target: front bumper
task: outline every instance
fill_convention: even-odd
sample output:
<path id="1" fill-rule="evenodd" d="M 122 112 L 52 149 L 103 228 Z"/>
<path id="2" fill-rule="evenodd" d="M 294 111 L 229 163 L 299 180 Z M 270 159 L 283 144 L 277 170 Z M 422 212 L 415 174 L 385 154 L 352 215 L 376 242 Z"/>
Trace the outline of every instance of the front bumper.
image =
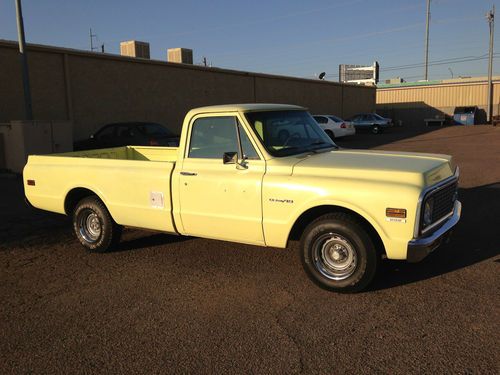
<path id="1" fill-rule="evenodd" d="M 407 262 L 419 262 L 433 251 L 449 238 L 452 228 L 457 224 L 460 219 L 462 206 L 460 201 L 456 200 L 452 215 L 436 230 L 427 236 L 426 237 L 422 237 L 409 241 L 407 251 Z"/>

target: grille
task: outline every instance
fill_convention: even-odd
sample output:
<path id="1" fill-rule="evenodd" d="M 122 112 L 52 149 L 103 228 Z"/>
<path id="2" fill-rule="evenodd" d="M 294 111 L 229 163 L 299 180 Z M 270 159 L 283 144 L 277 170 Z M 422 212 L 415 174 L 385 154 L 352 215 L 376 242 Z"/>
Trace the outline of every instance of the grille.
<path id="1" fill-rule="evenodd" d="M 432 214 L 432 224 L 428 225 L 430 226 L 452 212 L 455 202 L 457 196 L 456 194 L 458 186 L 458 181 L 454 181 L 444 187 L 433 192 L 432 191 L 426 196 L 425 201 L 431 197 L 434 199 Z"/>
<path id="2" fill-rule="evenodd" d="M 433 222 L 437 221 L 451 212 L 453 209 L 456 198 L 457 182 L 454 182 L 431 195 L 434 199 L 432 218 Z"/>

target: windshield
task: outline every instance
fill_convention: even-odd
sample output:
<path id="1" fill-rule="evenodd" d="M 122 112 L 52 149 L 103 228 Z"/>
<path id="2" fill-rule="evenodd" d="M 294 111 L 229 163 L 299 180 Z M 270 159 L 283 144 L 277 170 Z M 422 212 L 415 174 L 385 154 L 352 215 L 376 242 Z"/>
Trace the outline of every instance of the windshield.
<path id="1" fill-rule="evenodd" d="M 278 111 L 252 112 L 246 114 L 246 118 L 266 149 L 271 155 L 279 157 L 293 155 L 305 152 L 317 150 L 325 148 L 337 147 L 330 139 L 308 112 L 304 111 L 290 110 Z"/>

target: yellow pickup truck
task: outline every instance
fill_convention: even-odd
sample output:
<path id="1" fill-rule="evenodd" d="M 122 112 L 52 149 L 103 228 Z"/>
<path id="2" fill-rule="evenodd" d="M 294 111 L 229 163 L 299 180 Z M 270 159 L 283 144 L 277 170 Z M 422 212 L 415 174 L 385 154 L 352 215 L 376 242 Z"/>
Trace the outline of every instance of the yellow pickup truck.
<path id="1" fill-rule="evenodd" d="M 204 107 L 191 110 L 185 117 L 179 147 L 125 147 L 29 157 L 23 173 L 26 198 L 34 207 L 72 216 L 74 231 L 79 241 L 90 251 L 105 252 L 119 241 L 122 226 L 150 229 L 168 233 L 282 248 L 286 248 L 291 240 L 299 240 L 303 265 L 310 278 L 324 288 L 340 291 L 360 291 L 373 279 L 382 258 L 420 261 L 444 241 L 460 218 L 461 204 L 457 199 L 458 169 L 447 155 L 341 149 L 333 143 L 304 108 L 290 105 L 264 104 L 242 104 Z"/>

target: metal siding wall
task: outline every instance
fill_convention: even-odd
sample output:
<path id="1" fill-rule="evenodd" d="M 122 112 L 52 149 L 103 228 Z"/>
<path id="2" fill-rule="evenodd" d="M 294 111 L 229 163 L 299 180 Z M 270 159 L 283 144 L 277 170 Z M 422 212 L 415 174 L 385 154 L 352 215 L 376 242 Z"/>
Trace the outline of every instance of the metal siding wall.
<path id="1" fill-rule="evenodd" d="M 448 83 L 425 86 L 402 87 L 382 89 L 378 89 L 376 97 L 377 105 L 377 109 L 382 115 L 386 115 L 392 117 L 396 120 L 403 120 L 404 125 L 413 126 L 423 126 L 424 122 L 424 118 L 447 115 L 452 115 L 455 107 L 462 106 L 477 106 L 480 113 L 476 116 L 477 122 L 484 122 L 487 102 L 487 82 L 473 82 L 468 83 L 448 84 Z M 493 114 L 500 114 L 500 82 L 494 82 L 493 109 Z"/>
<path id="2" fill-rule="evenodd" d="M 377 105 L 381 105 L 391 103 L 402 103 L 423 102 L 429 105 L 437 107 L 478 105 L 477 106 L 486 105 L 487 99 L 487 83 L 476 83 L 474 84 L 463 84 L 447 85 L 449 84 L 421 87 L 410 87 L 382 89 L 377 89 Z M 494 83 L 496 93 L 494 97 L 495 102 L 498 102 L 500 93 L 498 87 L 500 83 Z"/>

